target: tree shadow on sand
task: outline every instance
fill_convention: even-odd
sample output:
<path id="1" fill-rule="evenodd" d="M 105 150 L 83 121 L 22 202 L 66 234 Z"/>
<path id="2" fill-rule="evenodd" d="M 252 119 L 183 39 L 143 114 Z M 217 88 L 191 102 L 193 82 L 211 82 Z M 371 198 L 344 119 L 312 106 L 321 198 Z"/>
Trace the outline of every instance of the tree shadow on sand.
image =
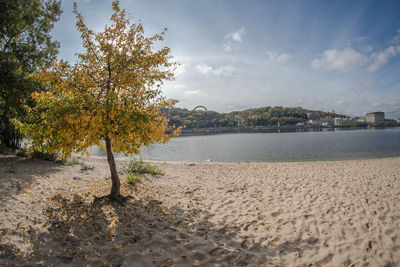
<path id="1" fill-rule="evenodd" d="M 4 199 L 10 196 L 17 195 L 22 193 L 24 188 L 30 185 L 34 181 L 34 177 L 42 176 L 46 176 L 56 172 L 60 171 L 64 163 L 61 163 L 43 160 L 21 157 L 17 157 L 13 155 L 0 155 L 0 183 L 2 184 L 1 188 L 0 201 L 0 205 L 4 200 Z"/>
<path id="2" fill-rule="evenodd" d="M 27 232 L 27 243 L 31 244 L 31 250 L 24 253 L 13 248 L 7 248 L 8 255 L 2 255 L 6 263 L 17 264 L 22 260 L 26 265 L 35 265 L 40 264 L 57 266 L 68 265 L 87 266 L 110 266 L 173 266 L 214 265 L 230 266 L 247 265 L 255 266 L 262 265 L 269 265 L 280 266 L 285 264 L 279 260 L 285 254 L 301 251 L 319 240 L 295 240 L 275 247 L 269 246 L 263 246 L 250 237 L 239 236 L 237 227 L 231 227 L 216 225 L 207 220 L 210 215 L 207 211 L 195 208 L 184 210 L 176 205 L 167 210 L 166 206 L 160 201 L 151 197 L 129 200 L 125 207 L 109 200 L 93 201 L 88 201 L 80 195 L 76 194 L 68 198 L 57 195 L 49 200 L 49 205 L 43 211 L 47 219 L 41 231 L 32 229 Z"/>
<path id="3" fill-rule="evenodd" d="M 8 202 L 12 200 L 17 201 L 19 205 L 24 205 L 23 201 L 19 200 L 16 200 L 21 194 L 28 195 L 28 192 L 35 182 L 35 177 L 45 177 L 51 174 L 61 171 L 63 164 L 54 162 L 15 156 L 16 155 L 4 154 L 0 154 L 0 215 L 3 222 L 8 220 L 11 224 L 7 226 L 7 222 L 4 226 L 1 220 L 0 223 L 0 264 L 8 266 L 8 258 L 15 259 L 21 254 L 21 251 L 11 244 L 6 236 L 10 237 L 15 240 L 19 240 L 26 239 L 26 233 L 22 232 L 29 229 L 19 229 L 22 221 L 28 221 L 28 215 L 22 213 L 16 215 L 21 219 L 17 221 L 15 216 L 10 216 L 10 212 L 14 213 L 15 210 L 17 208 Z M 31 200 L 23 200 L 27 201 Z"/>

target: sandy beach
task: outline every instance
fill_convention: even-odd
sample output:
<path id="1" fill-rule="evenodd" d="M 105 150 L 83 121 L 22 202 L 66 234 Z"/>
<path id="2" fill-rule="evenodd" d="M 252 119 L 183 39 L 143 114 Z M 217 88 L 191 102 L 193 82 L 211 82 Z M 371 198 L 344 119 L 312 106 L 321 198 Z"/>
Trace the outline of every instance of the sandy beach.
<path id="1" fill-rule="evenodd" d="M 125 206 L 105 200 L 94 201 L 94 196 L 106 195 L 110 189 L 109 169 L 105 159 L 93 158 L 82 158 L 79 164 L 50 162 L 0 154 L 0 266 L 26 265 L 35 266 L 272 266 L 400 266 L 400 158 L 323 162 L 250 163 L 150 162 L 163 170 L 163 175 L 144 175 L 139 184 L 132 186 L 125 182 L 124 175 L 128 160 L 118 160 L 117 165 L 122 183 L 122 194 L 133 196 Z"/>

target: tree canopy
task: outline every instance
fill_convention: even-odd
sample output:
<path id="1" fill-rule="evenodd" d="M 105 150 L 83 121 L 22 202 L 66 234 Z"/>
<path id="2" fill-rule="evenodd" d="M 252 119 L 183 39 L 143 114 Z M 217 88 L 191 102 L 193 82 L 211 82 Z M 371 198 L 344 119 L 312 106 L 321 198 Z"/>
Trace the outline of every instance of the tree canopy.
<path id="1" fill-rule="evenodd" d="M 176 104 L 176 100 L 166 100 L 161 93 L 161 87 L 165 81 L 174 80 L 173 71 L 178 63 L 171 62 L 170 50 L 167 46 L 156 51 L 153 47 L 154 43 L 163 41 L 165 30 L 150 37 L 145 37 L 143 25 L 130 22 L 131 18 L 125 14 L 125 10 L 119 8 L 119 1 L 114 1 L 112 5 L 114 13 L 111 17 L 111 25 L 106 25 L 104 31 L 96 33 L 86 27 L 83 16 L 78 12 L 76 4 L 73 5 L 77 20 L 76 27 L 80 31 L 85 53 L 78 54 L 79 61 L 73 66 L 66 62 L 56 60 L 48 70 L 44 68 L 37 72 L 36 76 L 49 90 L 45 92 L 36 92 L 31 95 L 36 105 L 28 111 L 27 122 L 16 121 L 15 123 L 24 134 L 32 139 L 32 147 L 40 151 L 59 152 L 68 157 L 73 152 L 83 151 L 94 145 L 105 146 L 112 180 L 111 198 L 120 199 L 120 184 L 112 152 L 139 153 L 142 145 L 158 142 L 167 142 L 170 137 L 166 132 L 178 133 L 179 129 L 174 131 L 169 127 L 167 118 L 160 112 L 160 108 L 169 108 Z"/>
<path id="2" fill-rule="evenodd" d="M 175 108 L 165 111 L 167 112 L 170 123 L 179 126 L 184 126 L 188 128 L 222 127 L 236 127 L 239 121 L 242 126 L 252 127 L 253 126 L 263 126 L 274 125 L 279 122 L 283 125 L 288 124 L 294 124 L 307 121 L 307 110 L 305 110 L 294 108 L 276 106 L 274 107 L 266 107 L 256 108 L 240 111 L 235 111 L 228 113 L 220 113 L 213 111 L 192 111 L 185 109 Z"/>
<path id="3" fill-rule="evenodd" d="M 20 135 L 12 125 L 11 119 L 17 117 L 22 120 L 25 115 L 25 110 L 22 106 L 33 104 L 29 101 L 31 93 L 42 89 L 38 83 L 29 76 L 37 68 L 50 65 L 57 55 L 59 44 L 51 39 L 50 32 L 54 24 L 58 20 L 61 13 L 61 2 L 57 0 L 15 0 L 11 1 L 5 0 L 0 0 L 0 26 L 0 119 L 0 146 L 13 148 L 17 147 L 19 143 Z"/>

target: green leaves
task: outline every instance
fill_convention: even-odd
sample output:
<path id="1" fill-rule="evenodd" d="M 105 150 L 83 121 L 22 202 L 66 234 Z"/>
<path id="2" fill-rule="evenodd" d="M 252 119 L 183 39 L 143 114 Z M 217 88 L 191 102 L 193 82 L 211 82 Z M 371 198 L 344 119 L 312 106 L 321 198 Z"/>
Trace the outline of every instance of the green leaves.
<path id="1" fill-rule="evenodd" d="M 2 124 L 0 124 L 0 136 L 2 145 L 13 147 L 17 147 L 20 136 L 11 123 L 12 118 L 18 117 L 21 121 L 25 116 L 25 105 L 33 105 L 29 95 L 36 90 L 43 90 L 40 84 L 31 78 L 30 75 L 33 71 L 41 67 L 48 66 L 55 58 L 59 44 L 51 39 L 49 32 L 53 26 L 54 22 L 58 20 L 61 13 L 61 2 L 53 0 L 46 1 L 34 0 L 15 0 L 11 1 L 0 1 L 0 8 L 1 12 L 0 17 L 0 54 L 0 83 L 0 113 Z"/>

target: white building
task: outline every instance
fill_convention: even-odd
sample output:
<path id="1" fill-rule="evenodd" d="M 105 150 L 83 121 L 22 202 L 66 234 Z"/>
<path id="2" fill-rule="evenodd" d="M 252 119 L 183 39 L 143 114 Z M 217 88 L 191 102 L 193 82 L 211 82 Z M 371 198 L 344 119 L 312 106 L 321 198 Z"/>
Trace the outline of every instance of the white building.
<path id="1" fill-rule="evenodd" d="M 385 116 L 384 112 L 371 112 L 366 114 L 366 122 L 373 125 L 383 125 L 385 122 Z"/>

